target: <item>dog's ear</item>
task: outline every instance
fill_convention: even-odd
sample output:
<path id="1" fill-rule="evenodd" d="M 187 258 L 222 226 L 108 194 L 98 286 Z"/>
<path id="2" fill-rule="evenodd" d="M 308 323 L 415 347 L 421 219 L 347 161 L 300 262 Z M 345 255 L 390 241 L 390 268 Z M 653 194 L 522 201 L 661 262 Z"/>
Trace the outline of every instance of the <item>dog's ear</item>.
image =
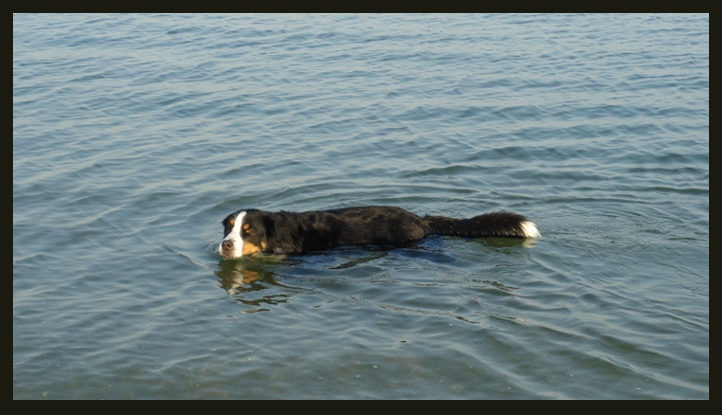
<path id="1" fill-rule="evenodd" d="M 302 252 L 302 241 L 297 232 L 297 226 L 290 217 L 283 213 L 273 213 L 268 215 L 264 219 L 267 232 L 267 238 L 269 251 L 277 254 L 298 253 Z"/>

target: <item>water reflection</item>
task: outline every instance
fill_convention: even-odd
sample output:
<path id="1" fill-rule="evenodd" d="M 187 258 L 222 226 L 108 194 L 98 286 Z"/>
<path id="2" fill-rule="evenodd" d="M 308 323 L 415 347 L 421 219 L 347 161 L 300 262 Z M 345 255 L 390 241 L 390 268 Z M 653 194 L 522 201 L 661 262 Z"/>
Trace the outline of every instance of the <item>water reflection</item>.
<path id="1" fill-rule="evenodd" d="M 457 264 L 458 258 L 443 245 L 444 238 L 430 238 L 422 244 L 399 248 L 377 247 L 355 247 L 339 248 L 331 253 L 321 252 L 307 255 L 302 258 L 273 255 L 255 255 L 251 257 L 234 260 L 221 260 L 215 273 L 221 286 L 234 300 L 250 308 L 242 312 L 247 313 L 270 310 L 270 306 L 286 303 L 295 295 L 302 293 L 318 295 L 316 288 L 300 287 L 288 285 L 289 279 L 296 277 L 303 277 L 305 282 L 314 285 L 313 280 L 318 279 L 326 289 L 339 281 L 339 276 L 346 278 L 358 277 L 360 282 L 368 277 L 372 282 L 377 278 L 388 279 L 388 274 L 383 271 L 388 266 L 403 258 L 420 258 L 428 263 L 446 266 Z M 483 249 L 490 249 L 525 261 L 527 254 L 518 247 L 531 248 L 535 241 L 513 238 L 479 238 L 474 241 L 483 245 Z M 490 287 L 510 294 L 519 288 L 498 281 L 477 279 L 476 282 L 481 282 L 485 290 Z M 425 285 L 424 283 L 409 282 L 413 285 Z M 384 260 L 383 264 L 376 261 Z"/>
<path id="2" fill-rule="evenodd" d="M 539 238 L 513 238 L 491 237 L 477 239 L 482 242 L 486 246 L 492 248 L 518 247 L 527 248 L 533 248 L 537 242 Z"/>
<path id="3" fill-rule="evenodd" d="M 266 281 L 273 284 L 273 273 L 253 266 L 242 260 L 235 260 L 233 261 L 223 261 L 219 264 L 220 268 L 215 273 L 218 278 L 222 288 L 230 294 L 241 292 L 260 290 L 265 288 L 259 282 Z"/>
<path id="4" fill-rule="evenodd" d="M 220 286 L 237 301 L 247 306 L 254 308 L 245 312 L 269 311 L 262 305 L 275 305 L 286 302 L 289 296 L 287 292 L 278 292 L 277 288 L 284 286 L 277 282 L 272 271 L 267 269 L 267 260 L 262 262 L 243 259 L 240 260 L 224 261 L 219 262 L 219 268 L 215 273 L 219 280 Z M 260 294 L 264 294 L 259 296 L 253 294 Z"/>

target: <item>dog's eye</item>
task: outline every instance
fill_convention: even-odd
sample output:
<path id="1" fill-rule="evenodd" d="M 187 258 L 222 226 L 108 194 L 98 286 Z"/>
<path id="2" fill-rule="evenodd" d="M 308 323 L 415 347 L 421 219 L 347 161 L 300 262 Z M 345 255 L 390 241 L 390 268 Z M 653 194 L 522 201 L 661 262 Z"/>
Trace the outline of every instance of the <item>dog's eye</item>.
<path id="1" fill-rule="evenodd" d="M 250 229 L 245 229 L 244 232 L 245 235 L 252 235 L 254 234 L 254 230 L 249 228 Z"/>

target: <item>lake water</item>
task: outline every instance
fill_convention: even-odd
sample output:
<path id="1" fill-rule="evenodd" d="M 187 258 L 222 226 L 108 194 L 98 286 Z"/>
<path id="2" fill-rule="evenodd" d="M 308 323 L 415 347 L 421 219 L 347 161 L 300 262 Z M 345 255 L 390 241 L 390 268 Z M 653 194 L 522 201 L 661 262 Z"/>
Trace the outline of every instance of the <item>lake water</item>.
<path id="1" fill-rule="evenodd" d="M 13 397 L 17 399 L 302 399 L 709 399 L 709 15 L 21 15 L 13 15 Z M 388 250 L 352 247 L 300 257 L 224 261 L 217 252 L 223 217 L 240 208 L 301 211 L 376 204 L 395 205 L 420 214 L 468 217 L 497 209 L 524 213 L 538 224 L 543 237 L 536 241 L 431 237 L 414 246 Z"/>

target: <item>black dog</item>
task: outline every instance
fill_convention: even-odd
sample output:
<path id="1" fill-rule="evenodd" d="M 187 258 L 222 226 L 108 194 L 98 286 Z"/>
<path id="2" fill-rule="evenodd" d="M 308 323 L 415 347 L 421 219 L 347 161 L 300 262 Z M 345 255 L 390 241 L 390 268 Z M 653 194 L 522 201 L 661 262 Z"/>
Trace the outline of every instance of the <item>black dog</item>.
<path id="1" fill-rule="evenodd" d="M 541 236 L 535 224 L 522 215 L 508 212 L 496 212 L 484 214 L 467 219 L 456 219 L 440 216 L 429 216 L 421 217 L 400 208 L 383 206 L 371 206 L 321 211 L 312 211 L 299 213 L 287 212 L 267 212 L 254 209 L 242 209 L 231 214 L 223 220 L 224 238 L 218 247 L 223 258 L 238 258 L 256 253 L 299 254 L 347 245 L 391 245 L 417 241 L 428 235 L 453 235 L 467 237 L 486 237 L 491 236 L 525 238 L 535 238 Z"/>

